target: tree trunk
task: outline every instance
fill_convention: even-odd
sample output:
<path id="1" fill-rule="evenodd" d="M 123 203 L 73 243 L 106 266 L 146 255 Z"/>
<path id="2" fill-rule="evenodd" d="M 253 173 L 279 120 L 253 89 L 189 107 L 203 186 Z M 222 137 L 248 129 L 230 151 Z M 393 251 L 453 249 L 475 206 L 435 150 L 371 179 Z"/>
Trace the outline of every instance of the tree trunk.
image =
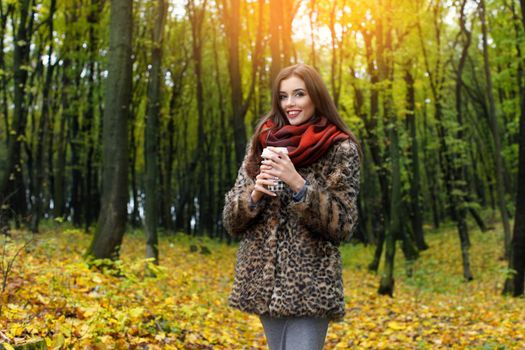
<path id="1" fill-rule="evenodd" d="M 196 227 L 199 234 L 202 233 L 201 227 L 202 219 L 207 214 L 207 194 L 205 190 L 205 164 L 204 160 L 206 159 L 205 148 L 206 136 L 204 130 L 204 108 L 202 62 L 203 26 L 207 1 L 205 0 L 200 7 L 196 7 L 194 0 L 188 0 L 187 9 L 191 24 L 193 57 L 194 63 L 194 71 L 196 83 L 196 93 L 198 117 L 197 126 L 197 138 L 196 159 L 199 159 L 199 164 L 197 178 L 199 185 L 197 189 L 199 207 L 198 207 Z M 232 97 L 235 92 L 232 87 Z"/>
<path id="2" fill-rule="evenodd" d="M 3 205 L 9 205 L 10 209 L 19 215 L 25 216 L 27 209 L 25 189 L 22 168 L 23 167 L 21 150 L 25 137 L 27 118 L 27 109 L 25 105 L 25 90 L 28 73 L 26 67 L 29 63 L 30 44 L 29 40 L 32 32 L 34 13 L 31 0 L 22 0 L 19 7 L 20 12 L 19 17 L 18 26 L 14 40 L 13 65 L 14 76 L 13 80 L 14 86 L 14 111 L 12 121 L 11 130 L 7 132 L 12 134 L 9 138 L 7 154 L 6 169 L 0 183 L 0 202 Z"/>
<path id="3" fill-rule="evenodd" d="M 153 258 L 154 263 L 158 264 L 159 257 L 157 231 L 159 203 L 158 187 L 160 184 L 157 180 L 159 176 L 158 157 L 159 152 L 158 145 L 158 138 L 160 114 L 161 92 L 161 76 L 163 36 L 165 22 L 167 11 L 167 3 L 163 0 L 157 0 L 157 6 L 154 12 L 153 19 L 155 24 L 152 35 L 152 42 L 151 65 L 150 74 L 148 82 L 148 98 L 147 115 L 145 135 L 145 147 L 144 154 L 146 167 L 145 206 L 145 226 L 147 238 L 146 253 L 146 258 Z"/>
<path id="4" fill-rule="evenodd" d="M 40 219 L 42 217 L 44 208 L 43 187 L 46 175 L 46 168 L 44 162 L 44 157 L 46 137 L 50 123 L 49 122 L 49 117 L 51 105 L 50 100 L 51 86 L 53 74 L 55 66 L 51 62 L 51 58 L 53 54 L 53 46 L 54 16 L 56 9 L 56 0 L 51 0 L 48 19 L 49 33 L 48 41 L 49 43 L 47 67 L 45 77 L 44 85 L 42 93 L 42 101 L 41 114 L 38 127 L 37 145 L 35 155 L 34 190 L 33 194 L 34 198 L 34 207 L 32 211 L 31 226 L 31 231 L 36 233 L 38 230 Z"/>
<path id="5" fill-rule="evenodd" d="M 510 294 L 514 296 L 520 296 L 524 294 L 525 284 L 525 93 L 524 68 L 523 63 L 518 63 L 518 82 L 520 102 L 519 164 L 517 184 L 516 210 L 515 214 L 514 229 L 511 245 L 511 253 L 509 261 L 509 268 L 510 272 L 507 276 L 503 291 L 504 294 Z M 525 29 L 525 0 L 520 0 L 521 10 L 522 30 Z M 521 51 L 518 50 L 518 58 L 521 58 Z"/>
<path id="6" fill-rule="evenodd" d="M 95 148 L 95 116 L 96 98 L 95 94 L 96 80 L 96 74 L 95 65 L 98 54 L 98 37 L 96 33 L 96 26 L 99 22 L 100 15 L 103 7 L 103 0 L 91 0 L 91 7 L 88 15 L 89 31 L 88 43 L 89 53 L 89 72 L 87 76 L 88 83 L 87 102 L 87 107 L 84 116 L 84 121 L 82 127 L 82 134 L 85 141 L 86 153 L 85 159 L 83 167 L 84 171 L 83 191 L 84 201 L 90 205 L 83 205 L 83 212 L 84 228 L 87 233 L 90 225 L 95 221 L 98 210 L 100 208 L 99 199 L 97 195 L 97 184 L 95 180 L 94 158 Z"/>
<path id="7" fill-rule="evenodd" d="M 280 30 L 283 21 L 281 7 L 281 0 L 270 0 L 270 16 L 269 23 L 271 59 L 270 76 L 270 88 L 273 83 L 277 75 L 282 68 L 282 64 L 281 37 L 281 30 Z"/>
<path id="8" fill-rule="evenodd" d="M 479 11 L 481 24 L 484 68 L 485 77 L 487 86 L 486 90 L 489 106 L 489 115 L 490 125 L 494 142 L 494 160 L 496 179 L 496 192 L 498 205 L 504 230 L 504 247 L 503 256 L 508 260 L 510 256 L 510 244 L 511 236 L 509 220 L 507 210 L 505 205 L 504 174 L 503 162 L 501 153 L 502 149 L 498 122 L 496 112 L 496 107 L 493 93 L 492 74 L 491 76 L 488 46 L 488 37 L 487 30 L 485 0 L 479 0 Z"/>
<path id="9" fill-rule="evenodd" d="M 466 155 L 459 151 L 455 151 L 454 157 L 459 160 L 460 165 L 456 161 L 453 166 L 455 185 L 454 206 L 456 211 L 458 232 L 461 246 L 464 279 L 467 281 L 473 280 L 473 276 L 470 267 L 470 259 L 469 254 L 470 242 L 468 228 L 466 220 L 467 208 L 468 189 L 466 185 L 467 181 L 466 176 Z M 459 17 L 461 31 L 465 39 L 462 49 L 456 77 L 455 95 L 457 119 L 459 128 L 456 134 L 456 141 L 463 145 L 463 111 L 462 88 L 462 79 L 463 71 L 471 42 L 471 34 L 466 27 L 466 20 L 464 12 L 466 0 L 462 1 L 460 11 L 460 19 Z"/>
<path id="10" fill-rule="evenodd" d="M 390 143 L 389 149 L 391 166 L 391 190 L 389 213 L 389 222 L 385 240 L 385 256 L 384 269 L 378 290 L 378 294 L 393 296 L 394 286 L 394 265 L 396 238 L 400 236 L 402 228 L 400 218 L 400 209 L 402 204 L 401 197 L 401 182 L 398 135 L 396 116 L 394 112 L 392 84 L 393 78 L 393 55 L 391 43 L 392 35 L 391 11 L 392 9 L 390 0 L 386 0 L 383 6 L 378 7 L 384 12 L 384 17 L 378 18 L 376 26 L 376 34 L 377 56 L 380 79 L 386 85 L 383 91 L 383 107 L 384 119 L 387 124 L 387 132 Z"/>
<path id="11" fill-rule="evenodd" d="M 128 191 L 128 144 L 127 124 L 131 99 L 131 92 L 132 82 L 131 77 L 132 69 L 131 60 L 132 16 L 132 0 L 111 0 L 110 37 L 109 65 L 107 82 L 103 129 L 103 180 L 102 205 L 98 220 L 97 231 L 87 252 L 88 256 L 100 259 L 107 258 L 114 259 L 118 258 L 126 223 Z"/>
<path id="12" fill-rule="evenodd" d="M 5 62 L 4 42 L 5 34 L 6 30 L 7 20 L 14 8 L 13 4 L 8 4 L 4 10 L 4 4 L 0 4 L 0 68 L 3 72 L 7 72 L 6 61 Z M 2 94 L 2 107 L 0 112 L 3 116 L 4 123 L 4 127 L 6 132 L 5 143 L 6 141 L 6 147 L 9 147 L 10 132 L 9 134 L 8 130 L 10 130 L 9 120 L 8 105 L 8 80 L 6 74 L 2 74 L 1 81 L 1 86 L 0 90 Z"/>
<path id="13" fill-rule="evenodd" d="M 412 229 L 417 246 L 419 250 L 425 250 L 429 248 L 424 239 L 422 209 L 420 203 L 420 171 L 419 160 L 418 143 L 416 131 L 415 116 L 415 96 L 414 79 L 410 72 L 411 60 L 405 72 L 405 81 L 407 85 L 407 123 L 409 127 L 410 133 L 411 149 L 410 153 L 412 162 L 411 163 L 413 177 L 410 185 L 411 207 L 411 219 Z"/>

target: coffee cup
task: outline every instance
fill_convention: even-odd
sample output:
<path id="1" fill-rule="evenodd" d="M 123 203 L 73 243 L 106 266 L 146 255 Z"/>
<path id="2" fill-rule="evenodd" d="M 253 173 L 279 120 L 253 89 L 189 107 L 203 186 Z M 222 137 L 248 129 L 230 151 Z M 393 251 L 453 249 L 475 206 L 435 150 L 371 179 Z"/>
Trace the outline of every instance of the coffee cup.
<path id="1" fill-rule="evenodd" d="M 275 150 L 273 151 L 268 148 L 264 148 L 262 153 L 261 156 L 263 159 L 267 159 L 271 154 L 277 154 L 277 152 L 281 152 L 287 154 L 288 154 L 288 149 L 285 147 L 271 147 Z M 275 179 L 276 184 L 267 186 L 268 189 L 273 192 L 279 192 L 283 190 L 284 190 L 284 186 L 285 186 L 283 181 L 277 178 L 278 179 Z"/>

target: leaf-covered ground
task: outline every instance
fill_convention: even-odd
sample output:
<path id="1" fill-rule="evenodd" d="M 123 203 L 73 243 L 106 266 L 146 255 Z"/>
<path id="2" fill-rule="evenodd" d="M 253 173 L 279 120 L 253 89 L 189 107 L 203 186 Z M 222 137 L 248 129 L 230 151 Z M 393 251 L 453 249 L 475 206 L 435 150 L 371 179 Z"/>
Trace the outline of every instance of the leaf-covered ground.
<path id="1" fill-rule="evenodd" d="M 227 308 L 226 301 L 232 281 L 236 247 L 203 239 L 190 238 L 181 234 L 160 239 L 161 265 L 155 278 L 144 277 L 144 238 L 140 231 L 126 235 L 121 252 L 120 277 L 90 269 L 82 258 L 91 236 L 80 231 L 57 226 L 33 237 L 33 241 L 20 251 L 1 297 L 0 341 L 12 344 L 33 338 L 44 338 L 50 348 L 109 349 L 266 349 L 266 343 L 258 318 Z M 378 276 L 369 273 L 366 268 L 373 253 L 372 247 L 346 245 L 342 246 L 347 313 L 344 322 L 330 324 L 325 349 L 525 349 L 525 299 L 502 297 L 500 293 L 506 270 L 506 263 L 500 260 L 502 240 L 498 230 L 485 233 L 473 232 L 471 253 L 474 282 L 463 283 L 458 239 L 453 227 L 436 233 L 429 232 L 426 237 L 431 248 L 423 253 L 415 265 L 413 278 L 406 277 L 404 261 L 399 249 L 396 256 L 396 285 L 394 298 L 377 296 Z M 5 247 L 4 263 L 8 261 L 31 235 L 14 231 L 13 238 Z M 212 254 L 202 254 L 202 246 L 206 246 Z"/>

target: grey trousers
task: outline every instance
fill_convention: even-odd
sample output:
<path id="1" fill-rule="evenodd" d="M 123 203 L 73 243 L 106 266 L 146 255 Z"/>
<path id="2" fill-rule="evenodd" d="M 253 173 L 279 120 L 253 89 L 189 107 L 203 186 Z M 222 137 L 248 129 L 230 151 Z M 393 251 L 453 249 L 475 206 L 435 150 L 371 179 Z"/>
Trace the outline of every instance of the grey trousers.
<path id="1" fill-rule="evenodd" d="M 260 319 L 263 326 L 267 342 L 270 350 L 322 350 L 324 345 L 326 335 L 328 326 L 328 320 L 324 318 L 306 317 L 298 317 L 276 318 L 261 314 Z"/>

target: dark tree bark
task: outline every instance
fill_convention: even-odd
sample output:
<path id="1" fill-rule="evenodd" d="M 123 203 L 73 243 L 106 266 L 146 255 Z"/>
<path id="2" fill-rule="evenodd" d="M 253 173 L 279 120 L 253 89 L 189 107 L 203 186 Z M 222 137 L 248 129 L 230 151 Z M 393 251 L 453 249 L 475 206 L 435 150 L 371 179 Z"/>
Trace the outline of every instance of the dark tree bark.
<path id="1" fill-rule="evenodd" d="M 440 204 L 439 206 L 440 199 L 437 193 L 437 186 L 436 173 L 433 166 L 435 162 L 432 162 L 430 152 L 427 151 L 429 138 L 428 131 L 428 118 L 426 104 L 423 108 L 423 128 L 422 145 L 423 161 L 425 173 L 428 183 L 430 199 L 430 207 L 431 205 L 433 227 L 437 229 L 439 228 L 441 219 L 440 210 Z"/>
<path id="2" fill-rule="evenodd" d="M 7 4 L 4 9 L 4 3 L 0 3 L 0 68 L 3 72 L 7 72 L 4 48 L 4 41 L 7 23 L 7 20 L 11 14 L 14 8 L 14 4 Z M 8 107 L 8 79 L 6 74 L 2 74 L 1 82 L 2 106 L 0 112 L 2 114 L 4 123 L 5 137 L 6 147 L 9 147 L 9 143 L 10 133 L 7 131 L 10 129 Z"/>
<path id="3" fill-rule="evenodd" d="M 24 142 L 27 122 L 27 107 L 25 104 L 25 91 L 28 72 L 25 67 L 29 65 L 30 43 L 30 38 L 33 28 L 34 12 L 32 0 L 22 0 L 19 7 L 18 25 L 13 43 L 14 47 L 13 57 L 14 111 L 12 119 L 11 130 L 9 130 L 12 134 L 9 138 L 7 154 L 7 162 L 5 171 L 0 183 L 0 202 L 4 205 L 8 205 L 13 212 L 24 217 L 27 212 L 27 205 L 22 168 L 23 167 L 21 149 Z"/>
<path id="4" fill-rule="evenodd" d="M 456 191 L 454 197 L 456 212 L 458 233 L 460 241 L 462 256 L 464 280 L 469 281 L 473 278 L 470 266 L 470 259 L 469 255 L 470 243 L 468 228 L 466 220 L 467 210 L 467 193 L 468 189 L 466 185 L 466 155 L 456 151 L 454 157 L 460 160 L 459 164 L 453 165 L 453 169 Z M 459 20 L 461 33 L 464 38 L 464 41 L 456 75 L 456 79 L 455 94 L 457 119 L 459 128 L 456 137 L 457 142 L 463 143 L 463 110 L 462 87 L 462 76 L 471 41 L 471 33 L 466 26 L 466 17 L 464 11 L 467 0 L 463 0 L 460 6 L 460 15 Z"/>
<path id="5" fill-rule="evenodd" d="M 525 284 L 525 80 L 524 67 L 523 63 L 518 63 L 518 81 L 520 105 L 519 162 L 517 185 L 516 210 L 515 214 L 514 229 L 511 245 L 511 253 L 509 261 L 509 266 L 510 272 L 507 277 L 504 286 L 503 293 L 515 296 L 520 296 L 524 294 Z M 522 31 L 525 30 L 525 0 L 520 0 L 521 12 Z M 518 49 L 518 57 L 521 58 L 521 51 Z M 523 62 L 519 59 L 518 62 Z"/>
<path id="6" fill-rule="evenodd" d="M 95 143 L 95 137 L 94 133 L 95 125 L 96 105 L 97 101 L 95 93 L 95 88 L 97 87 L 96 78 L 96 62 L 98 55 L 98 37 L 96 32 L 96 28 L 103 8 L 104 0 L 91 0 L 91 7 L 87 18 L 89 25 L 88 43 L 89 53 L 88 73 L 87 78 L 88 82 L 87 101 L 87 107 L 84 116 L 84 121 L 82 127 L 82 133 L 86 148 L 85 153 L 86 154 L 83 166 L 84 178 L 82 185 L 84 200 L 89 205 L 83 205 L 83 211 L 84 229 L 87 232 L 91 224 L 96 220 L 96 216 L 100 208 L 100 202 L 97 189 L 96 174 L 96 169 L 94 169 Z"/>
<path id="7" fill-rule="evenodd" d="M 219 178 L 218 183 L 218 191 L 220 195 L 216 198 L 220 201 L 217 203 L 219 208 L 223 208 L 224 204 L 224 195 L 231 187 L 233 178 L 232 174 L 231 147 L 230 137 L 226 121 L 226 112 L 222 106 L 224 106 L 224 94 L 221 82 L 217 41 L 217 34 L 214 30 L 213 41 L 213 58 L 214 56 L 215 82 L 219 97 L 219 103 L 221 107 L 219 109 L 219 129 L 221 141 L 219 142 L 218 149 L 218 155 L 219 159 L 218 166 L 218 174 Z M 231 237 L 226 232 L 222 224 L 221 225 L 217 225 L 219 230 L 219 236 L 221 240 L 227 237 Z M 219 216 L 216 221 L 221 223 L 222 217 L 221 213 L 219 211 Z"/>
<path id="8" fill-rule="evenodd" d="M 159 176 L 158 153 L 158 138 L 160 114 L 161 92 L 161 72 L 163 49 L 162 51 L 164 29 L 167 10 L 167 3 L 163 0 L 157 0 L 157 5 L 153 17 L 154 26 L 152 36 L 151 68 L 148 83 L 148 98 L 147 115 L 145 135 L 145 150 L 144 154 L 146 167 L 145 206 L 145 226 L 147 238 L 146 249 L 146 258 L 153 258 L 154 263 L 158 264 L 159 257 L 157 231 L 159 204 L 159 200 L 158 188 L 160 184 L 157 180 Z"/>
<path id="9" fill-rule="evenodd" d="M 75 65 L 75 50 L 77 50 L 77 45 L 78 39 L 75 26 L 79 18 L 79 8 L 80 4 L 76 1 L 74 1 L 67 6 L 67 10 L 65 15 L 66 31 L 64 44 L 62 48 L 63 61 L 62 62 L 61 97 L 62 111 L 60 118 L 59 130 L 56 141 L 56 157 L 54 169 L 54 196 L 53 200 L 54 206 L 54 217 L 57 218 L 67 217 L 66 207 L 67 197 L 66 169 L 67 155 L 67 146 L 68 140 L 74 141 L 70 132 L 74 133 L 79 130 L 73 130 L 77 125 L 77 103 L 75 82 L 78 74 Z M 71 157 L 75 162 L 77 156 L 71 148 L 70 147 Z M 72 205 L 78 205 L 78 197 L 75 193 Z M 78 182 L 78 177 L 74 179 Z M 75 214 L 75 219 L 79 218 Z"/>
<path id="10" fill-rule="evenodd" d="M 419 158 L 418 143 L 415 120 L 415 96 L 414 79 L 410 71 L 410 67 L 412 66 L 412 62 L 410 61 L 405 71 L 405 81 L 407 85 L 407 114 L 406 119 L 410 133 L 411 151 L 410 149 L 412 180 L 410 186 L 410 195 L 411 199 L 410 208 L 411 212 L 410 217 L 411 218 L 412 230 L 417 246 L 419 250 L 425 250 L 429 248 L 425 241 L 423 229 L 423 214 L 420 201 L 420 171 Z"/>
<path id="11" fill-rule="evenodd" d="M 400 163 L 399 146 L 397 126 L 397 119 L 394 110 L 392 90 L 393 72 L 392 32 L 391 13 L 392 9 L 390 0 L 387 0 L 379 7 L 385 15 L 376 20 L 376 37 L 377 53 L 380 81 L 386 84 L 383 97 L 383 110 L 385 122 L 387 123 L 387 132 L 390 143 L 389 148 L 391 167 L 391 186 L 390 207 L 388 227 L 385 237 L 385 254 L 384 271 L 380 280 L 380 284 L 378 290 L 378 294 L 393 296 L 395 279 L 394 278 L 394 263 L 396 244 L 396 238 L 400 236 L 403 228 L 400 219 L 402 203 L 401 196 L 401 182 Z"/>
<path id="12" fill-rule="evenodd" d="M 31 232 L 38 232 L 39 223 L 44 211 L 43 184 L 46 177 L 46 168 L 44 163 L 46 136 L 50 124 L 49 119 L 50 110 L 51 106 L 50 99 L 52 79 L 55 66 L 51 61 L 53 50 L 54 15 L 56 10 L 56 0 L 51 0 L 49 11 L 49 15 L 47 19 L 49 31 L 48 38 L 49 45 L 47 66 L 42 94 L 42 101 L 41 114 L 38 127 L 37 144 L 35 152 L 35 157 L 34 188 L 33 195 L 34 199 L 31 222 Z"/>
<path id="13" fill-rule="evenodd" d="M 239 166 L 243 159 L 246 145 L 246 130 L 244 120 L 244 115 L 242 109 L 243 102 L 242 81 L 239 58 L 239 45 L 240 23 L 240 0 L 232 0 L 230 8 L 231 13 L 228 17 L 229 55 L 229 66 L 231 95 L 231 99 L 233 115 L 233 125 L 235 144 L 236 161 Z"/>
<path id="14" fill-rule="evenodd" d="M 132 82 L 131 77 L 132 70 L 131 61 L 131 44 L 133 20 L 132 15 L 132 0 L 111 0 L 109 68 L 108 73 L 103 128 L 103 180 L 102 203 L 96 232 L 92 242 L 87 252 L 87 256 L 100 259 L 105 258 L 114 259 L 118 258 L 126 223 L 128 192 L 128 140 L 127 127 L 131 97 Z"/>
<path id="15" fill-rule="evenodd" d="M 197 125 L 197 146 L 195 152 L 199 165 L 196 179 L 200 185 L 197 189 L 198 191 L 198 219 L 196 223 L 196 232 L 200 234 L 209 228 L 209 203 L 205 185 L 207 155 L 205 153 L 205 143 L 207 142 L 205 132 L 204 107 L 204 87 L 202 67 L 203 33 L 203 24 L 205 16 L 207 1 L 205 0 L 201 6 L 197 7 L 194 0 L 188 0 L 186 7 L 191 24 L 192 40 L 192 48 L 194 64 L 194 71 L 196 83 L 196 91 L 198 118 Z"/>

